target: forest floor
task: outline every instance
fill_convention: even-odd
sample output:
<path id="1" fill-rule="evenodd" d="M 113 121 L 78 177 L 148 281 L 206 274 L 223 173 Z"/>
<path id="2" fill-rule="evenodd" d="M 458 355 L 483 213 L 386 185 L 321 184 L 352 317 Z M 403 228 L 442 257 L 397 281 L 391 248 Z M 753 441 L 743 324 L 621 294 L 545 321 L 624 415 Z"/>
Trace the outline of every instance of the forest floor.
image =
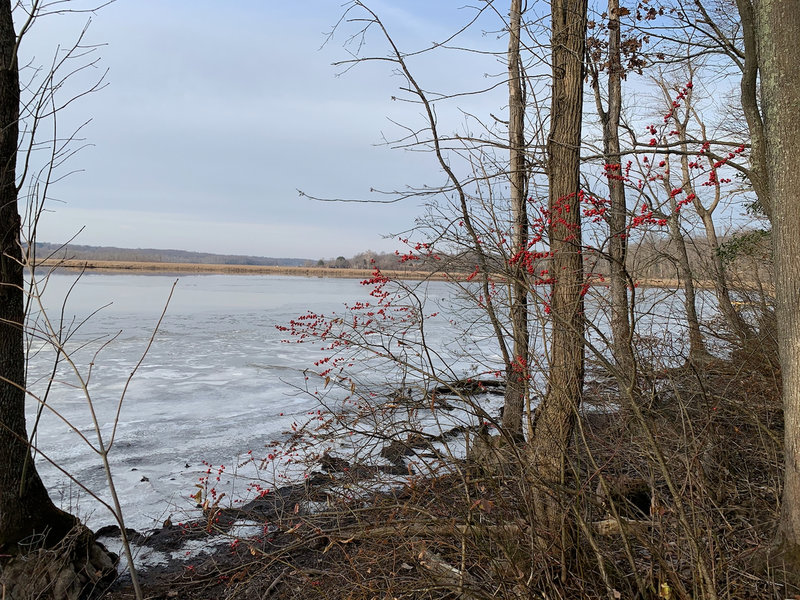
<path id="1" fill-rule="evenodd" d="M 554 492 L 577 543 L 563 545 L 564 536 L 543 550 L 528 503 L 530 477 L 524 477 L 524 448 L 487 443 L 498 450 L 496 460 L 480 463 L 455 460 L 436 474 L 407 478 L 405 484 L 352 501 L 330 495 L 331 486 L 359 489 L 367 470 L 333 457 L 311 481 L 287 487 L 235 511 L 209 510 L 198 523 L 168 526 L 151 534 L 149 544 L 166 552 L 191 540 L 206 551 L 139 573 L 146 599 L 265 598 L 539 598 L 543 589 L 563 598 L 706 598 L 711 588 L 718 598 L 795 598 L 800 590 L 770 552 L 779 513 L 782 473 L 782 415 L 779 393 L 779 373 L 769 365 L 739 353 L 732 360 L 660 371 L 642 379 L 645 391 L 636 411 L 619 405 L 609 378 L 588 381 L 585 404 L 592 408 L 581 413 L 566 471 L 573 480 Z M 254 536 L 219 538 L 244 517 L 262 527 Z M 100 597 L 118 600 L 134 599 L 129 579 L 122 578 Z"/>

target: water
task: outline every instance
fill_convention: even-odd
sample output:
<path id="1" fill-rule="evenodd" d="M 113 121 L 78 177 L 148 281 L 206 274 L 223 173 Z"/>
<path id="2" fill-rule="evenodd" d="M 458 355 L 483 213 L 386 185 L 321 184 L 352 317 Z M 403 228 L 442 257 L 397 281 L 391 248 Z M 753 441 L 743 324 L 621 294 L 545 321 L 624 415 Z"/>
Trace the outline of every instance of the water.
<path id="1" fill-rule="evenodd" d="M 165 275 L 85 274 L 73 289 L 76 276 L 62 273 L 51 275 L 41 297 L 49 325 L 35 306 L 31 313 L 40 334 L 30 340 L 28 381 L 32 395 L 43 399 L 57 354 L 44 333 L 59 332 L 74 366 L 61 360 L 46 402 L 69 422 L 44 409 L 35 440 L 37 447 L 72 476 L 73 480 L 39 456 L 36 463 L 55 501 L 83 518 L 93 529 L 113 522 L 113 517 L 74 481 L 78 482 L 107 502 L 109 497 L 99 457 L 88 445 L 97 443 L 90 402 L 106 445 L 118 422 L 110 459 L 128 525 L 143 531 L 194 505 L 189 497 L 208 467 L 201 462 L 228 466 L 222 482 L 235 485 L 230 473 L 249 451 L 261 457 L 270 441 L 286 439 L 294 423 L 301 423 L 320 406 L 313 392 L 323 383 L 314 373 L 314 362 L 332 354 L 317 341 L 302 344 L 286 343 L 287 335 L 276 328 L 307 312 L 353 316 L 342 304 L 375 300 L 358 280 L 274 276 L 180 275 L 164 320 L 154 338 L 153 332 L 176 278 Z M 425 320 L 424 337 L 435 352 L 428 356 L 413 345 L 399 343 L 397 333 L 371 334 L 366 338 L 406 357 L 414 365 L 429 371 L 428 359 L 450 379 L 502 368 L 498 350 L 484 328 L 470 325 L 477 314 L 463 311 L 451 302 L 452 287 L 435 281 L 413 291 L 424 304 L 423 314 L 439 313 Z M 668 331 L 680 338 L 679 317 L 673 319 L 675 295 L 667 303 L 654 292 L 641 310 L 642 324 L 658 334 Z M 374 357 L 355 364 L 362 380 L 391 389 L 402 375 Z M 31 431 L 39 404 L 33 396 L 28 403 L 28 426 Z M 153 344 L 134 377 L 130 377 L 153 336 Z M 413 329 L 406 340 L 420 340 L 421 332 Z M 406 383 L 419 380 L 419 374 L 410 372 Z M 604 331 L 603 319 L 597 316 L 592 319 Z"/>

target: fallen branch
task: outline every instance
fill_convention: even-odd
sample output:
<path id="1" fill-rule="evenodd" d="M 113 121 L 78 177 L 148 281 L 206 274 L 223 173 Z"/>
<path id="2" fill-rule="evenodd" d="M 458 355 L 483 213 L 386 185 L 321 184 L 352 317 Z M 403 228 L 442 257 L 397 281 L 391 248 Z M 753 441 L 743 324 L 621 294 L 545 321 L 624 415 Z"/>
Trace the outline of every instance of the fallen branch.
<path id="1" fill-rule="evenodd" d="M 647 529 L 652 525 L 650 521 L 644 520 L 636 520 L 628 519 L 624 517 L 620 517 L 620 519 L 610 518 L 591 523 L 597 535 L 610 536 L 622 534 L 622 528 L 624 527 L 626 531 L 635 535 L 646 533 Z"/>
<path id="2" fill-rule="evenodd" d="M 420 565 L 431 573 L 438 584 L 448 588 L 455 592 L 458 598 L 465 600 L 477 600 L 478 596 L 473 595 L 472 593 L 465 589 L 465 585 L 474 585 L 474 581 L 468 572 L 456 568 L 451 565 L 442 559 L 440 555 L 425 550 L 420 553 L 419 558 Z"/>

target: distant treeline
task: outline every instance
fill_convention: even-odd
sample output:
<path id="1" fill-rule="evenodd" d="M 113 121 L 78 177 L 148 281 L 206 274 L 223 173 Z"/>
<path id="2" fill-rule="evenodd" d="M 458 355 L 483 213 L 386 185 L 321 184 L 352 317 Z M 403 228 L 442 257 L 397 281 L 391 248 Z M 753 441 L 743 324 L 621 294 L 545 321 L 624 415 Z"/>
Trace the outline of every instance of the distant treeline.
<path id="1" fill-rule="evenodd" d="M 414 252 L 411 259 L 412 252 L 404 256 L 399 252 L 376 252 L 368 250 L 348 258 L 341 256 L 334 259 L 320 259 L 315 262 L 308 262 L 303 266 L 325 267 L 335 269 L 370 269 L 378 268 L 384 271 L 392 270 L 397 271 L 458 271 L 463 269 L 454 267 L 451 260 L 441 260 L 442 257 L 434 258 L 423 253 Z"/>
<path id="2" fill-rule="evenodd" d="M 422 250 L 410 250 L 387 253 L 368 250 L 347 258 L 342 256 L 330 259 L 279 258 L 239 255 L 227 255 L 164 249 L 130 249 L 114 247 L 36 243 L 36 259 L 103 261 L 116 261 L 136 263 L 173 263 L 219 265 L 239 265 L 371 270 L 376 267 L 384 271 L 471 273 L 480 261 L 473 252 L 467 251 L 450 254 L 443 253 L 435 254 Z M 763 273 L 770 249 L 769 239 L 760 230 L 752 230 L 724 238 L 721 246 L 730 276 L 737 280 L 769 279 L 769 273 Z M 647 235 L 637 240 L 631 240 L 628 255 L 627 266 L 634 279 L 676 279 L 677 275 L 673 247 L 667 236 Z M 712 252 L 703 238 L 687 237 L 688 258 L 694 273 L 701 279 L 707 279 Z M 606 275 L 610 268 L 601 251 L 588 256 L 585 267 L 587 272 Z M 485 259 L 490 269 L 497 273 L 503 272 L 505 258 L 498 255 L 486 254 Z M 545 259 L 536 261 L 536 271 L 550 267 Z"/>
<path id="3" fill-rule="evenodd" d="M 308 259 L 296 258 L 279 258 L 237 255 L 227 255 L 166 249 L 131 249 L 102 246 L 74 245 L 64 245 L 36 242 L 36 258 L 39 262 L 45 259 L 69 260 L 106 261 L 182 263 L 220 265 L 293 266 L 303 266 L 309 263 Z"/>
<path id="4" fill-rule="evenodd" d="M 382 270 L 427 272 L 472 273 L 481 261 L 472 250 L 466 249 L 452 253 L 441 252 L 433 253 L 423 248 L 392 253 L 365 251 L 348 258 L 341 256 L 334 259 L 321 259 L 315 262 L 307 262 L 303 265 L 337 269 L 370 269 L 377 267 Z M 768 281 L 772 275 L 769 271 L 771 246 L 768 234 L 763 230 L 751 229 L 720 237 L 719 253 L 722 257 L 728 277 L 740 284 L 747 284 L 757 280 Z M 676 264 L 674 243 L 663 233 L 655 232 L 630 240 L 626 264 L 631 277 L 635 280 L 674 280 L 679 278 Z M 698 280 L 709 280 L 713 274 L 712 259 L 715 253 L 703 236 L 686 236 L 685 241 L 690 267 Z M 587 273 L 607 276 L 611 269 L 604 251 L 593 251 L 587 255 L 584 266 Z M 486 251 L 484 259 L 489 269 L 495 273 L 504 273 L 509 257 Z M 551 267 L 547 258 L 534 260 L 535 273 Z"/>

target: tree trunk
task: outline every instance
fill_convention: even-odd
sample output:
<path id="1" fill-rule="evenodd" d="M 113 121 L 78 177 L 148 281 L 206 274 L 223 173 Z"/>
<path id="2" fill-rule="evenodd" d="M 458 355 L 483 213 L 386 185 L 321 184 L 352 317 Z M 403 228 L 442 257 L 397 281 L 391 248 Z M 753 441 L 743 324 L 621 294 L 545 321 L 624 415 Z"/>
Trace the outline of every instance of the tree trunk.
<path id="1" fill-rule="evenodd" d="M 731 301 L 724 264 L 719 253 L 719 244 L 712 215 L 721 202 L 721 191 L 718 183 L 714 188 L 715 194 L 707 209 L 702 203 L 693 183 L 689 165 L 690 159 L 687 130 L 689 120 L 693 111 L 693 97 L 690 90 L 685 97 L 686 109 L 683 119 L 679 117 L 677 111 L 673 111 L 673 118 L 679 137 L 682 154 L 680 158 L 683 193 L 694 198 L 692 204 L 702 221 L 710 251 L 711 273 L 719 308 L 730 329 L 743 344 L 753 335 L 753 331 L 735 309 Z M 666 102 L 671 102 L 671 93 L 663 81 L 661 85 Z M 710 171 L 715 171 L 714 160 L 708 157 Z M 701 123 L 702 139 L 706 139 L 705 124 Z M 670 210 L 674 213 L 677 205 L 672 201 Z"/>
<path id="2" fill-rule="evenodd" d="M 771 218 L 772 210 L 766 168 L 766 140 L 762 116 L 759 106 L 758 87 L 759 56 L 755 10 L 751 0 L 736 0 L 742 27 L 742 37 L 744 45 L 744 61 L 742 75 L 740 82 L 740 97 L 750 136 L 750 162 L 749 179 L 759 201 L 767 216 Z"/>
<path id="3" fill-rule="evenodd" d="M 761 0 L 755 4 L 764 128 L 769 143 L 766 148 L 766 170 L 769 193 L 769 212 L 773 229 L 778 344 L 782 378 L 785 430 L 785 473 L 782 510 L 777 539 L 784 552 L 784 560 L 796 570 L 800 567 L 800 238 L 797 233 L 800 222 L 800 201 L 797 194 L 800 189 L 800 172 L 796 163 L 800 150 L 800 48 L 800 0 Z"/>
<path id="4" fill-rule="evenodd" d="M 670 203 L 670 214 L 668 218 L 668 225 L 671 239 L 676 247 L 676 261 L 679 278 L 683 287 L 684 295 L 683 301 L 687 320 L 689 344 L 689 361 L 698 364 L 708 361 L 710 355 L 706 349 L 700 328 L 696 307 L 696 294 L 693 277 L 684 238 L 680 228 L 680 216 L 676 210 L 677 204 L 672 197 Z M 671 189 L 671 183 L 666 186 Z"/>
<path id="5" fill-rule="evenodd" d="M 552 17 L 552 60 L 553 78 L 550 134 L 547 142 L 549 189 L 549 232 L 554 277 L 550 307 L 552 322 L 552 341 L 550 351 L 550 370 L 547 394 L 537 411 L 529 447 L 537 527 L 549 532 L 552 540 L 560 538 L 565 512 L 552 494 L 563 482 L 563 460 L 571 438 L 582 391 L 584 364 L 582 287 L 584 282 L 580 223 L 580 159 L 584 66 L 587 4 L 585 0 L 555 0 L 551 3 Z"/>
<path id="6" fill-rule="evenodd" d="M 597 91 L 598 110 L 603 127 L 604 160 L 607 165 L 615 165 L 607 168 L 610 205 L 606 218 L 609 231 L 608 253 L 611 300 L 611 315 L 612 351 L 618 371 L 617 376 L 620 394 L 633 394 L 636 386 L 635 360 L 633 352 L 628 291 L 628 276 L 626 267 L 627 245 L 626 225 L 627 221 L 627 207 L 621 163 L 619 132 L 622 99 L 621 84 L 623 73 L 621 62 L 621 38 L 619 12 L 619 0 L 608 0 L 608 32 L 609 36 L 608 61 L 608 110 L 604 111 Z"/>
<path id="7" fill-rule="evenodd" d="M 56 508 L 50 499 L 32 463 L 25 426 L 25 383 L 23 283 L 23 268 L 20 240 L 20 217 L 17 206 L 16 165 L 20 92 L 15 36 L 10 2 L 0 0 L 0 253 L 0 363 L 0 554 L 16 554 L 21 540 L 49 545 L 60 540 L 76 523 L 75 518 Z M 23 475 L 23 464 L 29 463 L 27 472 Z"/>
<path id="8" fill-rule="evenodd" d="M 719 252 L 719 244 L 711 213 L 701 208 L 699 213 L 704 226 L 712 263 L 712 277 L 719 308 L 728 326 L 743 345 L 754 336 L 753 330 L 736 310 L 731 299 L 727 279 L 726 270 Z"/>
<path id="9" fill-rule="evenodd" d="M 525 264 L 522 255 L 528 248 L 528 220 L 526 203 L 528 178 L 525 156 L 524 124 L 525 104 L 523 88 L 523 75 L 520 57 L 520 29 L 522 0 L 512 0 L 510 12 L 508 59 L 509 84 L 509 131 L 510 165 L 509 175 L 512 213 L 513 217 L 512 244 L 512 260 L 509 266 L 511 279 L 511 314 L 513 345 L 513 360 L 507 367 L 507 383 L 502 424 L 506 433 L 514 437 L 522 437 L 522 418 L 528 393 L 529 369 L 528 291 Z"/>
<path id="10" fill-rule="evenodd" d="M 680 225 L 680 211 L 675 197 L 672 193 L 673 184 L 667 172 L 663 179 L 664 188 L 669 200 L 669 213 L 667 217 L 670 240 L 674 243 L 676 251 L 675 261 L 678 272 L 678 276 L 684 291 L 684 308 L 687 320 L 689 344 L 689 361 L 696 364 L 707 362 L 710 357 L 705 345 L 700 328 L 696 307 L 696 294 L 693 274 L 691 268 L 685 241 Z M 676 127 L 685 132 L 685 124 L 676 119 Z M 667 86 L 661 86 L 666 98 L 669 102 L 670 95 Z"/>

